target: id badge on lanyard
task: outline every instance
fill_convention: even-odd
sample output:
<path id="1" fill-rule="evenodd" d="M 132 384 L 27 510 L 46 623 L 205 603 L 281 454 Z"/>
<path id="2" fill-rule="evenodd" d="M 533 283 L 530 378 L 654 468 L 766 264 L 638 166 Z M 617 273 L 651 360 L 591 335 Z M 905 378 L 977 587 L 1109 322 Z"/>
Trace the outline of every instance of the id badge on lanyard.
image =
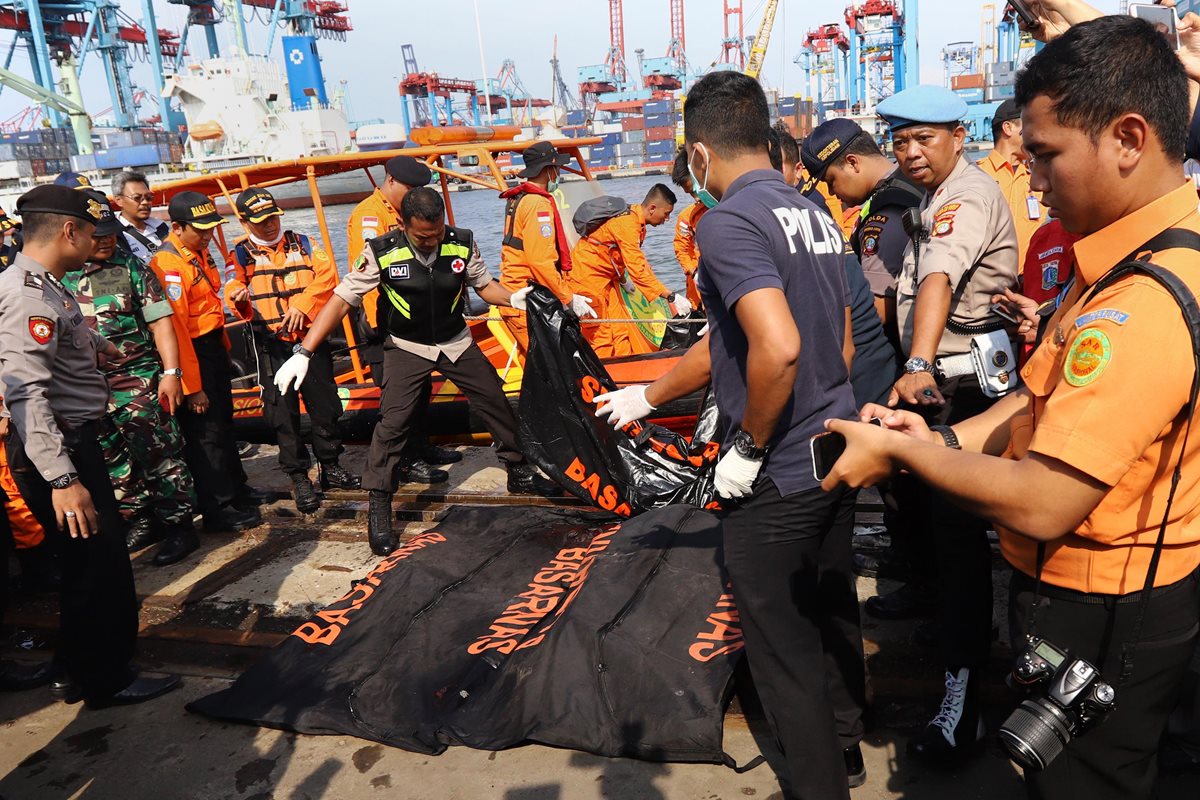
<path id="1" fill-rule="evenodd" d="M 1037 197 L 1030 195 L 1027 198 L 1027 212 L 1030 220 L 1037 220 L 1041 218 L 1041 204 Z"/>

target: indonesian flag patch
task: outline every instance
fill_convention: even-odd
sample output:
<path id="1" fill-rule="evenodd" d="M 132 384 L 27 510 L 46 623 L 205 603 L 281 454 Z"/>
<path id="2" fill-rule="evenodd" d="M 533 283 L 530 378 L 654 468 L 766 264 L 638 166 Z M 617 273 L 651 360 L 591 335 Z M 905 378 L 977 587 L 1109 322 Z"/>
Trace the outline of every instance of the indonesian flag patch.
<path id="1" fill-rule="evenodd" d="M 47 344 L 54 335 L 55 323 L 52 319 L 44 316 L 34 316 L 29 318 L 28 324 L 30 333 L 32 337 L 38 344 L 43 345 Z"/>

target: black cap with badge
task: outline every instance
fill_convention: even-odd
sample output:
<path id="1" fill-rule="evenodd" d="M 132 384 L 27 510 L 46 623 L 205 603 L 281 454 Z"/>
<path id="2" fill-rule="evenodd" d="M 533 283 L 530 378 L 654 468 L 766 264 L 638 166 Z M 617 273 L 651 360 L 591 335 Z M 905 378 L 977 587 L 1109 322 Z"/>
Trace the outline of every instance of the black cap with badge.
<path id="1" fill-rule="evenodd" d="M 283 212 L 270 192 L 260 187 L 250 187 L 238 195 L 236 202 L 236 210 L 239 217 L 252 223 L 260 223 L 273 216 L 282 216 Z"/>
<path id="2" fill-rule="evenodd" d="M 112 210 L 108 197 L 101 191 L 94 189 L 81 189 L 82 192 L 97 202 L 100 207 L 101 216 L 96 225 L 96 229 L 92 236 L 96 237 L 103 237 L 121 233 L 124 227 Z"/>
<path id="3" fill-rule="evenodd" d="M 542 170 L 549 166 L 561 167 L 569 164 L 571 159 L 569 155 L 560 153 L 548 142 L 543 141 L 537 143 L 525 150 L 522 154 L 526 168 L 517 173 L 520 178 L 531 178 L 537 176 Z"/>
<path id="4" fill-rule="evenodd" d="M 811 177 L 817 180 L 823 180 L 826 171 L 845 151 L 858 138 L 867 134 L 857 123 L 845 118 L 834 118 L 818 126 L 805 140 L 801 148 L 801 161 Z"/>
<path id="5" fill-rule="evenodd" d="M 213 202 L 208 196 L 198 192 L 182 192 L 170 200 L 168 207 L 168 216 L 173 222 L 203 230 L 214 228 L 226 222 L 217 211 Z"/>
<path id="6" fill-rule="evenodd" d="M 993 124 L 998 124 L 1006 121 L 1017 120 L 1021 119 L 1021 109 L 1015 100 L 1010 98 L 1001 103 L 993 115 Z"/>
<path id="7" fill-rule="evenodd" d="M 84 192 L 54 184 L 44 184 L 31 189 L 17 200 L 16 213 L 22 215 L 42 213 L 69 216 L 97 225 L 102 219 L 104 205 Z"/>
<path id="8" fill-rule="evenodd" d="M 397 156 L 385 162 L 385 173 L 394 180 L 411 188 L 415 188 L 428 185 L 432 178 L 432 172 L 428 165 L 410 156 Z"/>

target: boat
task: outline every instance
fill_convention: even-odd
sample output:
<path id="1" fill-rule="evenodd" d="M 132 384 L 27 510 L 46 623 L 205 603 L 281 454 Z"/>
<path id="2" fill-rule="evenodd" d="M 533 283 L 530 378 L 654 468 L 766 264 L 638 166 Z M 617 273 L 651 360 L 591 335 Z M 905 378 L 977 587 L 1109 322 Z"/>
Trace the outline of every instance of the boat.
<path id="1" fill-rule="evenodd" d="M 155 185 L 156 205 L 165 206 L 173 196 L 185 191 L 202 192 L 224 207 L 233 208 L 235 194 L 248 187 L 307 189 L 326 250 L 335 258 L 322 183 L 346 184 L 348 178 L 361 171 L 364 192 L 375 185 L 380 166 L 395 155 L 408 155 L 428 163 L 446 203 L 448 222 L 455 224 L 452 185 L 457 183 L 500 193 L 512 184 L 504 166 L 536 142 L 514 140 L 512 130 L 482 128 L 438 129 L 437 143 L 406 147 L 402 150 L 382 150 L 249 164 Z M 335 377 L 343 406 L 342 433 L 348 441 L 368 440 L 378 418 L 379 395 L 350 316 L 346 318 L 339 336 L 334 338 Z M 227 314 L 227 328 L 233 348 L 235 425 L 239 439 L 252 442 L 271 442 L 274 435 L 265 420 L 252 331 L 248 324 Z M 435 441 L 466 444 L 487 444 L 491 438 L 481 421 L 472 414 L 465 395 L 450 381 L 435 373 L 428 432 Z M 515 410 L 523 374 L 515 343 L 495 309 L 481 308 L 467 319 L 471 334 L 500 377 L 507 397 Z M 596 138 L 551 139 L 557 149 L 572 159 L 563 170 L 575 179 L 562 183 L 555 196 L 565 220 L 582 201 L 604 194 L 580 150 L 596 143 Z M 609 374 L 620 387 L 651 382 L 670 370 L 682 355 L 677 349 L 604 360 Z M 663 406 L 650 418 L 652 422 L 685 435 L 691 435 L 702 398 L 698 393 Z M 213 242 L 223 256 L 229 252 L 236 236 L 219 227 Z M 646 317 L 625 324 L 662 328 L 660 310 L 647 306 Z M 568 223 L 566 230 L 574 245 L 575 232 Z"/>

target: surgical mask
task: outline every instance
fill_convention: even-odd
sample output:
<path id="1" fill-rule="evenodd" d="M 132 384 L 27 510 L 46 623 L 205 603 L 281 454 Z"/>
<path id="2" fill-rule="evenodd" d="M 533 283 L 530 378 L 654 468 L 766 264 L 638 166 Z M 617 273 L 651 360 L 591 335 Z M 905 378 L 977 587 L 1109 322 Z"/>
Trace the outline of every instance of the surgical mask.
<path id="1" fill-rule="evenodd" d="M 547 192 L 552 194 L 556 192 L 560 185 L 560 176 L 556 173 L 554 178 L 548 182 L 547 187 Z"/>
<path id="2" fill-rule="evenodd" d="M 273 247 L 279 243 L 284 237 L 284 232 L 282 226 L 280 226 L 277 235 L 271 240 L 261 239 L 248 231 L 249 238 L 254 245 L 261 247 Z"/>
<path id="3" fill-rule="evenodd" d="M 719 202 L 707 188 L 707 183 L 708 175 L 706 166 L 706 174 L 704 184 L 702 187 L 699 181 L 689 159 L 688 166 L 689 174 L 694 186 L 696 186 L 695 194 L 697 198 L 706 208 L 711 209 L 718 205 Z M 705 156 L 709 159 L 709 155 L 704 145 L 700 144 L 696 144 L 693 149 L 693 153 L 701 148 L 705 148 Z"/>

